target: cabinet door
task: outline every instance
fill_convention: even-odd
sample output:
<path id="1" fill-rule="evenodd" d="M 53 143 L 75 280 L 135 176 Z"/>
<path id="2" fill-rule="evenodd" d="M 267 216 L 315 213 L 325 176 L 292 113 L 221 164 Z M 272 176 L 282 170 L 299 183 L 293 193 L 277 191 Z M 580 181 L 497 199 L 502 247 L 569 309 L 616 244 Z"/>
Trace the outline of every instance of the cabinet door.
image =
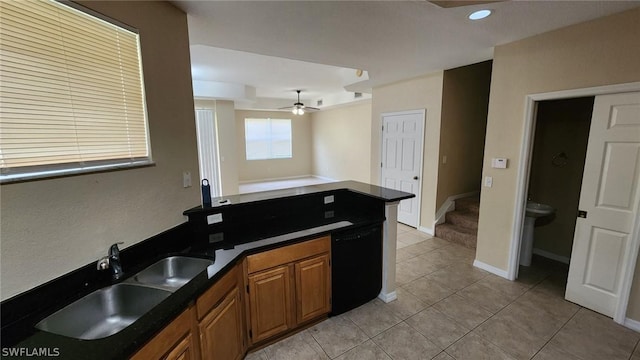
<path id="1" fill-rule="evenodd" d="M 330 290 L 330 278 L 329 255 L 325 254 L 310 259 L 298 262 L 295 265 L 296 297 L 297 301 L 296 306 L 296 319 L 298 324 L 302 323 L 315 318 L 330 311 L 331 307 L 330 302 L 331 291 Z"/>
<path id="2" fill-rule="evenodd" d="M 191 345 L 192 345 L 192 339 L 190 334 L 189 334 L 168 353 L 164 359 L 169 360 L 190 360 L 195 359 L 193 352 L 194 350 Z"/>
<path id="3" fill-rule="evenodd" d="M 231 360 L 242 359 L 244 352 L 242 333 L 243 319 L 242 319 L 240 295 L 238 288 L 236 286 L 225 296 L 218 306 L 214 307 L 202 320 L 199 325 L 202 355 L 202 359 Z"/>
<path id="4" fill-rule="evenodd" d="M 249 288 L 251 331 L 251 338 L 253 343 L 257 342 L 290 329 L 292 325 L 291 284 L 291 278 L 290 271 L 288 266 L 282 266 L 273 269 L 249 275 Z"/>

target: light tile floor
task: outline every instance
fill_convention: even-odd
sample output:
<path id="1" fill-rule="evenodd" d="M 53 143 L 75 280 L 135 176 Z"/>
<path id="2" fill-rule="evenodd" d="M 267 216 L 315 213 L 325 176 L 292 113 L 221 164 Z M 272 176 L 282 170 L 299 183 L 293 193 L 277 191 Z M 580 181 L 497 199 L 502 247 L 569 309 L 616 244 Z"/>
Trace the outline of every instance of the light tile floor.
<path id="1" fill-rule="evenodd" d="M 425 234 L 399 223 L 398 229 L 397 280 L 397 300 L 387 304 L 377 299 L 340 316 L 330 318 L 308 329 L 248 355 L 245 359 L 278 360 L 337 359 L 342 360 L 414 360 L 427 359 L 444 360 L 523 359 L 546 360 L 640 360 L 640 334 L 616 324 L 608 318 L 564 300 L 563 296 L 568 268 L 564 265 L 536 258 L 532 267 L 521 269 L 519 281 L 511 282 L 473 267 L 474 251 Z"/>

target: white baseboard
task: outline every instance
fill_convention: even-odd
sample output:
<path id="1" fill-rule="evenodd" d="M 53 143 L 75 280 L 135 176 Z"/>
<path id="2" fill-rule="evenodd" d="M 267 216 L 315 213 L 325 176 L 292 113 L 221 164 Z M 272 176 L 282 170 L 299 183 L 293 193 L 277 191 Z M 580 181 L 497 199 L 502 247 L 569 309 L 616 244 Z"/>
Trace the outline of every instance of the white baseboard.
<path id="1" fill-rule="evenodd" d="M 445 222 L 445 217 L 446 213 L 455 210 L 455 200 L 467 197 L 478 195 L 481 192 L 477 191 L 460 194 L 449 196 L 438 210 L 436 213 L 436 216 L 434 226 Z"/>
<path id="2" fill-rule="evenodd" d="M 536 248 L 533 249 L 533 254 L 534 254 L 553 260 L 566 264 L 570 264 L 570 258 L 568 257 L 562 256 L 543 250 Z"/>
<path id="3" fill-rule="evenodd" d="M 239 181 L 239 184 L 248 184 L 265 182 L 285 180 L 291 180 L 307 178 L 315 178 L 319 179 L 334 182 L 338 180 L 336 180 L 331 178 L 315 175 L 310 174 L 308 175 L 302 175 L 286 177 L 270 178 L 251 180 Z"/>
<path id="4" fill-rule="evenodd" d="M 392 292 L 387 294 L 381 293 L 377 297 L 386 303 L 388 303 L 397 299 L 397 295 L 396 291 L 394 291 Z"/>
<path id="5" fill-rule="evenodd" d="M 418 226 L 417 230 L 421 231 L 422 232 L 426 233 L 432 236 L 436 235 L 435 234 L 435 232 L 433 228 L 429 228 L 421 226 Z"/>
<path id="6" fill-rule="evenodd" d="M 510 280 L 508 277 L 508 272 L 505 270 L 500 269 L 482 262 L 478 260 L 474 260 L 473 265 L 474 266 L 481 269 L 489 272 L 493 274 Z"/>
<path id="7" fill-rule="evenodd" d="M 311 177 L 332 182 L 337 182 L 338 180 L 332 178 L 316 175 L 311 175 Z"/>
<path id="8" fill-rule="evenodd" d="M 623 324 L 624 326 L 637 332 L 640 332 L 640 321 L 635 320 L 628 318 L 626 318 Z"/>

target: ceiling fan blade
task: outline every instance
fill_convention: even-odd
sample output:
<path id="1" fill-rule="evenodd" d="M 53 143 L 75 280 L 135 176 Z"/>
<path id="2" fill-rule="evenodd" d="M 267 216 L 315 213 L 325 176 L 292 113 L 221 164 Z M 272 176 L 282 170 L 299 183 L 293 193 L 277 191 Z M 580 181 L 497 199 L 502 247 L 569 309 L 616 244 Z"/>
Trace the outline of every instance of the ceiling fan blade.
<path id="1" fill-rule="evenodd" d="M 450 8 L 466 6 L 471 5 L 476 5 L 487 4 L 497 2 L 502 2 L 508 0 L 488 0 L 474 1 L 466 0 L 468 1 L 450 0 L 429 0 L 429 2 L 440 7 L 445 8 Z"/>

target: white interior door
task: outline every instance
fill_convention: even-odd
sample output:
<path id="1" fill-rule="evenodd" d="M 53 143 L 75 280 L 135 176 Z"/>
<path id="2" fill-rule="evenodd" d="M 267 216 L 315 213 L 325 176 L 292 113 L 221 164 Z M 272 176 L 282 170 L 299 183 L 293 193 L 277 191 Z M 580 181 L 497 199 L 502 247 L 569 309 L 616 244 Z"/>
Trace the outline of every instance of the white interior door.
<path id="1" fill-rule="evenodd" d="M 585 212 L 577 219 L 566 294 L 566 299 L 613 318 L 618 302 L 624 273 L 635 257 L 631 252 L 634 246 L 633 230 L 639 203 L 640 149 L 640 93 L 625 93 L 621 94 L 596 96 L 594 105 L 579 205 L 579 210 Z"/>
<path id="2" fill-rule="evenodd" d="M 382 134 L 382 153 L 381 186 L 415 194 L 417 197 L 401 201 L 398 207 L 398 221 L 413 227 L 418 227 L 421 173 L 423 146 L 425 110 L 383 114 L 382 121 L 383 125 Z"/>

